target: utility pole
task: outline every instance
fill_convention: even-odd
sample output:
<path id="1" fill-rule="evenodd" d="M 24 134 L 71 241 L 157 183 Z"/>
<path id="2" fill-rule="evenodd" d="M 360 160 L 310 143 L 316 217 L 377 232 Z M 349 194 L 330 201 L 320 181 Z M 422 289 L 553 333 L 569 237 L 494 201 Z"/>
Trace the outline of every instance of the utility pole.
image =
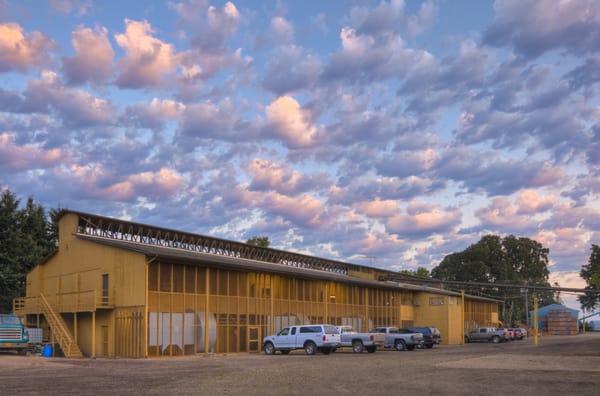
<path id="1" fill-rule="evenodd" d="M 528 292 L 527 283 L 526 286 L 523 290 L 524 290 L 524 296 L 525 300 L 524 303 L 526 318 L 526 323 L 528 329 L 530 324 L 529 315 L 528 294 Z"/>

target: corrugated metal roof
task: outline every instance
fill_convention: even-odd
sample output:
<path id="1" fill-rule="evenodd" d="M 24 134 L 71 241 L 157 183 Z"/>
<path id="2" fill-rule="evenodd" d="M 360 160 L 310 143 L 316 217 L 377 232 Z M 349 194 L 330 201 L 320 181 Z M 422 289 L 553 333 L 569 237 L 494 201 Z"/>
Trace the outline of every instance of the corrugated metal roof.
<path id="1" fill-rule="evenodd" d="M 460 296 L 460 293 L 431 287 L 397 282 L 383 282 L 330 272 L 304 268 L 293 267 L 293 266 L 236 257 L 226 256 L 202 252 L 197 252 L 170 247 L 145 244 L 78 233 L 77 237 L 84 240 L 137 252 L 148 256 L 166 259 L 184 263 L 209 264 L 238 269 L 262 271 L 299 276 L 299 277 L 337 281 L 371 287 L 419 291 L 452 296 Z M 499 303 L 501 301 L 483 297 L 466 295 L 467 299 Z"/>

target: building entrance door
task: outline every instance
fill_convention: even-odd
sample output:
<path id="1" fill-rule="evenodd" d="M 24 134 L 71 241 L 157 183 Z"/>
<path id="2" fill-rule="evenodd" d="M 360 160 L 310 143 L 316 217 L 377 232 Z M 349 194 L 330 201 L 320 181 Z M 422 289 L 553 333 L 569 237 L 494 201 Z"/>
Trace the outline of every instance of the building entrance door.
<path id="1" fill-rule="evenodd" d="M 260 328 L 256 326 L 248 326 L 248 338 L 247 336 L 248 344 L 248 352 L 252 352 L 257 353 L 261 351 L 261 347 Z"/>

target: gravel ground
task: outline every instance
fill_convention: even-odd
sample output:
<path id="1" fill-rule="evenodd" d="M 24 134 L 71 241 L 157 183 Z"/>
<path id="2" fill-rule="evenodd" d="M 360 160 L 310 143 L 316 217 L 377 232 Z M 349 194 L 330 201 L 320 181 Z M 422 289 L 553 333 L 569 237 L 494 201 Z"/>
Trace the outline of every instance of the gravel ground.
<path id="1" fill-rule="evenodd" d="M 31 394 L 231 394 L 295 394 L 352 393 L 375 394 L 405 393 L 418 394 L 483 394 L 488 395 L 557 394 L 600 395 L 600 334 L 587 334 L 573 337 L 547 337 L 541 340 L 539 346 L 534 346 L 532 339 L 501 344 L 472 344 L 406 352 L 380 351 L 374 354 L 355 355 L 349 351 L 339 351 L 331 355 L 306 356 L 300 351 L 287 355 L 268 356 L 253 354 L 245 354 L 138 360 L 118 359 L 88 359 L 72 360 L 0 355 L 0 395 Z"/>

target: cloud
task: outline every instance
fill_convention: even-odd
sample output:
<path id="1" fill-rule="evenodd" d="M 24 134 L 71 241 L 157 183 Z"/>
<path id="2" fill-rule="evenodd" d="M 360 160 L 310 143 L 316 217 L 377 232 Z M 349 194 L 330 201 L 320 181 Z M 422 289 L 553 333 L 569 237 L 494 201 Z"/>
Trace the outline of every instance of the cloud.
<path id="1" fill-rule="evenodd" d="M 186 108 L 185 104 L 174 100 L 153 98 L 150 103 L 140 104 L 128 107 L 125 112 L 124 117 L 128 122 L 138 127 L 159 130 L 163 129 L 166 121 L 175 121 L 179 120 Z"/>
<path id="2" fill-rule="evenodd" d="M 451 233 L 461 220 L 461 211 L 455 208 L 443 208 L 439 206 L 422 204 L 411 202 L 404 213 L 397 214 L 387 219 L 386 224 L 386 229 L 391 233 L 408 238 L 424 238 L 434 234 Z"/>
<path id="3" fill-rule="evenodd" d="M 111 76 L 114 53 L 108 37 L 108 32 L 106 28 L 98 27 L 93 30 L 79 25 L 72 33 L 72 43 L 76 54 L 72 57 L 67 57 L 63 58 L 63 69 L 68 81 L 74 84 L 78 84 L 89 81 L 96 83 L 101 83 L 107 80 Z"/>
<path id="4" fill-rule="evenodd" d="M 159 171 L 155 172 L 148 171 L 128 176 L 125 180 L 114 184 L 102 190 L 102 195 L 119 200 L 133 200 L 140 196 L 159 198 L 168 197 L 178 193 L 183 184 L 183 177 L 176 171 L 163 166 Z"/>
<path id="5" fill-rule="evenodd" d="M 50 4 L 53 9 L 63 14 L 68 14 L 75 13 L 81 16 L 87 14 L 89 10 L 92 6 L 91 0 L 50 0 Z"/>
<path id="6" fill-rule="evenodd" d="M 497 0 L 494 5 L 495 13 L 494 21 L 485 33 L 483 41 L 487 44 L 497 46 L 512 46 L 521 55 L 527 58 L 534 58 L 549 50 L 560 49 L 576 55 L 597 51 L 600 47 L 600 9 L 597 1 L 593 0 L 560 1 L 550 6 L 544 0 Z"/>
<path id="7" fill-rule="evenodd" d="M 252 180 L 249 189 L 255 191 L 266 191 L 273 190 L 283 194 L 291 195 L 295 195 L 300 193 L 325 187 L 328 183 L 327 176 L 323 174 L 318 174 L 306 176 L 288 166 L 268 160 L 260 159 L 255 159 L 246 165 L 246 170 Z"/>
<path id="8" fill-rule="evenodd" d="M 271 19 L 271 31 L 272 41 L 278 44 L 288 44 L 293 42 L 294 36 L 294 30 L 293 26 L 290 21 L 281 16 L 276 16 Z"/>
<path id="9" fill-rule="evenodd" d="M 190 1 L 173 4 L 171 6 L 189 28 L 196 32 L 195 36 L 191 40 L 191 44 L 205 52 L 223 52 L 225 46 L 227 42 L 236 32 L 240 23 L 241 15 L 235 4 L 231 2 L 227 2 L 220 8 L 210 5 L 203 1 Z"/>
<path id="10" fill-rule="evenodd" d="M 305 53 L 301 47 L 290 45 L 281 46 L 281 47 L 270 56 L 262 83 L 265 88 L 280 96 L 311 87 L 317 82 L 322 69 L 321 62 L 317 56 Z"/>
<path id="11" fill-rule="evenodd" d="M 342 49 L 331 55 L 321 78 L 326 82 L 344 80 L 354 82 L 366 82 L 396 78 L 401 79 L 413 71 L 422 68 L 426 68 L 435 58 L 427 51 L 408 48 L 400 37 L 392 35 L 383 37 L 376 37 L 366 34 L 362 34 L 352 27 L 342 27 L 340 34 Z"/>
<path id="12" fill-rule="evenodd" d="M 287 96 L 281 96 L 274 100 L 266 109 L 267 122 L 275 135 L 286 143 L 290 148 L 297 148 L 310 147 L 316 143 L 318 136 L 317 128 L 312 123 L 311 116 L 309 112 L 301 107 L 299 103 L 293 97 Z"/>
<path id="13" fill-rule="evenodd" d="M 0 168 L 5 172 L 17 172 L 26 170 L 51 168 L 60 164 L 65 160 L 65 153 L 57 148 L 45 149 L 39 145 L 31 144 L 25 144 L 21 145 L 16 142 L 15 133 L 3 132 L 0 135 Z"/>
<path id="14" fill-rule="evenodd" d="M 43 65 L 48 61 L 48 52 L 54 46 L 54 42 L 48 37 L 39 31 L 35 31 L 28 33 L 24 32 L 22 27 L 16 23 L 0 23 L 0 72 L 15 71 L 25 71 L 30 68 Z"/>
<path id="15" fill-rule="evenodd" d="M 517 199 L 516 203 L 519 207 L 518 212 L 522 214 L 534 214 L 546 211 L 552 208 L 555 204 L 556 198 L 552 196 L 546 196 L 542 195 L 535 190 L 527 189 L 520 192 Z"/>
<path id="16" fill-rule="evenodd" d="M 24 94 L 25 98 L 24 106 L 38 111 L 53 110 L 60 118 L 64 126 L 75 128 L 83 128 L 101 125 L 107 125 L 113 123 L 113 108 L 110 101 L 96 97 L 86 91 L 67 87 L 61 84 L 57 74 L 50 71 L 42 71 L 40 79 L 30 81 Z"/>
<path id="17" fill-rule="evenodd" d="M 397 33 L 405 33 L 410 36 L 414 36 L 424 31 L 433 24 L 437 16 L 437 7 L 433 1 L 426 1 L 422 2 L 417 14 L 408 14 L 404 0 L 391 0 L 389 1 L 381 1 L 376 7 L 370 8 L 360 6 L 356 6 L 351 9 L 349 18 L 359 32 L 371 35 L 377 35 Z"/>
<path id="18" fill-rule="evenodd" d="M 529 233 L 535 231 L 539 223 L 529 216 L 527 205 L 524 213 L 522 208 L 513 204 L 509 198 L 505 197 L 497 197 L 492 199 L 488 206 L 475 211 L 476 217 L 480 220 L 480 224 L 476 227 L 468 230 L 463 230 L 463 232 L 467 232 L 484 231 L 506 233 Z"/>
<path id="19" fill-rule="evenodd" d="M 357 209 L 362 213 L 370 217 L 375 218 L 386 218 L 391 217 L 398 214 L 400 211 L 398 204 L 398 201 L 392 200 L 381 200 L 377 199 L 377 200 L 362 202 L 357 205 Z"/>
<path id="20" fill-rule="evenodd" d="M 323 221 L 322 217 L 326 208 L 323 202 L 312 196 L 304 194 L 296 197 L 292 197 L 274 192 L 272 192 L 263 197 L 264 201 L 260 206 L 264 210 L 291 220 L 296 224 L 307 227 L 318 227 Z"/>
<path id="21" fill-rule="evenodd" d="M 115 39 L 118 45 L 125 51 L 125 55 L 118 62 L 120 73 L 116 81 L 118 86 L 124 88 L 141 88 L 157 86 L 162 83 L 164 75 L 173 71 L 177 64 L 176 54 L 172 45 L 152 36 L 153 30 L 149 22 L 125 19 L 125 33 L 115 35 Z"/>

